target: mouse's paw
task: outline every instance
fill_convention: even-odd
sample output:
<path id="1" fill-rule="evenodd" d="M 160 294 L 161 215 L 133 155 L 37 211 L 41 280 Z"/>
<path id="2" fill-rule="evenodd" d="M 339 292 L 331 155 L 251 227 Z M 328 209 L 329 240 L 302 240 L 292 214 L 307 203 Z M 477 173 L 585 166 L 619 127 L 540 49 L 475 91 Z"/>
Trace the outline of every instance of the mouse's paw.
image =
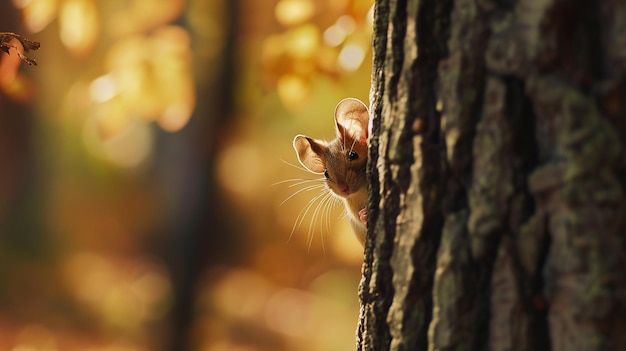
<path id="1" fill-rule="evenodd" d="M 367 210 L 366 208 L 362 208 L 358 213 L 359 218 L 362 223 L 367 224 L 368 215 Z"/>

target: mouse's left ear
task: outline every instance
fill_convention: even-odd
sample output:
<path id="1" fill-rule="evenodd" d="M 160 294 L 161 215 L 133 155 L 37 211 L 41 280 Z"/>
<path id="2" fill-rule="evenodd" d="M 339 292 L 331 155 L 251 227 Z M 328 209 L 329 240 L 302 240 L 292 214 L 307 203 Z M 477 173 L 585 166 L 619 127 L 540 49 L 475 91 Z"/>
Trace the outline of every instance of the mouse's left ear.
<path id="1" fill-rule="evenodd" d="M 347 98 L 339 102 L 335 110 L 335 116 L 337 135 L 342 138 L 349 137 L 363 143 L 366 142 L 368 135 L 368 131 L 369 113 L 367 108 L 364 103 L 357 99 L 353 98 Z"/>
<path id="2" fill-rule="evenodd" d="M 303 135 L 297 135 L 293 141 L 293 146 L 297 154 L 299 162 L 309 171 L 320 174 L 324 172 L 326 169 L 325 155 L 327 147 L 326 143 L 322 141 L 313 139 Z"/>

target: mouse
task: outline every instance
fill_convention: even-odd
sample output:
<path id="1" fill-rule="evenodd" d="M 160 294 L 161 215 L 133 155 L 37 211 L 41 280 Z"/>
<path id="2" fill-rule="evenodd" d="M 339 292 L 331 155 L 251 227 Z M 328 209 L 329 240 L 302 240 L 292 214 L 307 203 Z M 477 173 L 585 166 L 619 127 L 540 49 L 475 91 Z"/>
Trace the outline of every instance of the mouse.
<path id="1" fill-rule="evenodd" d="M 366 177 L 366 169 L 368 153 L 368 139 L 369 135 L 368 126 L 370 118 L 368 109 L 363 102 L 355 98 L 347 98 L 340 101 L 337 105 L 334 112 L 335 128 L 335 138 L 330 141 L 315 139 L 302 134 L 294 137 L 293 144 L 299 163 L 310 172 L 324 176 L 326 189 L 333 195 L 343 202 L 348 219 L 360 243 L 364 245 L 367 228 L 367 213 L 368 183 Z"/>

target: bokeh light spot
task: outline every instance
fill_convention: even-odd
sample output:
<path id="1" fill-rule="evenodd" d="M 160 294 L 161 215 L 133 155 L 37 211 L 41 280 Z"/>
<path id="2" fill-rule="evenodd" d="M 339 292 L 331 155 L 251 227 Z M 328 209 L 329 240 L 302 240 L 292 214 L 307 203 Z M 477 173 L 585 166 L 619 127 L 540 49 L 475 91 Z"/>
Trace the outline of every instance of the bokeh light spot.
<path id="1" fill-rule="evenodd" d="M 149 125 L 138 121 L 133 121 L 126 130 L 111 138 L 103 142 L 105 155 L 113 162 L 120 166 L 127 167 L 136 167 L 146 160 L 152 148 L 153 140 L 152 132 Z"/>
<path id="2" fill-rule="evenodd" d="M 361 47 L 357 45 L 353 44 L 349 44 L 343 47 L 339 55 L 338 63 L 341 68 L 347 71 L 354 71 L 358 69 L 361 65 L 364 59 L 365 55 L 365 50 Z"/>
<path id="3" fill-rule="evenodd" d="M 347 35 L 346 31 L 338 25 L 334 24 L 326 29 L 323 34 L 323 39 L 325 44 L 332 46 L 337 46 L 341 44 L 345 39 Z"/>
<path id="4" fill-rule="evenodd" d="M 118 93 L 115 81 L 111 75 L 104 75 L 93 80 L 89 87 L 90 97 L 93 102 L 101 103 L 110 100 Z"/>
<path id="5" fill-rule="evenodd" d="M 165 130 L 171 132 L 175 132 L 180 130 L 186 125 L 190 118 L 192 114 L 192 107 L 188 106 L 188 104 L 180 103 L 174 103 L 166 108 L 161 117 L 158 121 L 159 125 Z"/>
<path id="6" fill-rule="evenodd" d="M 206 297 L 211 299 L 200 302 L 209 307 L 229 316 L 241 318 L 253 318 L 258 315 L 262 315 L 265 306 L 266 300 L 270 293 L 271 289 L 271 285 L 261 276 L 252 271 L 242 270 L 229 270 L 212 289 L 212 294 Z"/>
<path id="7" fill-rule="evenodd" d="M 62 4 L 59 15 L 60 37 L 64 45 L 68 48 L 70 52 L 78 56 L 86 54 L 93 46 L 98 36 L 98 28 L 99 24 L 98 17 L 98 11 L 93 0 L 65 0 Z"/>
<path id="8" fill-rule="evenodd" d="M 308 82 L 299 76 L 292 74 L 285 74 L 278 79 L 277 91 L 279 96 L 284 105 L 291 108 L 295 108 L 301 105 L 302 101 L 305 100 L 309 93 L 310 89 Z"/>
<path id="9" fill-rule="evenodd" d="M 12 0 L 12 2 L 16 8 L 21 9 L 22 9 L 29 5 L 32 1 L 33 0 Z"/>
<path id="10" fill-rule="evenodd" d="M 32 32 L 36 33 L 42 30 L 53 20 L 56 15 L 58 5 L 57 0 L 26 0 L 20 2 L 17 6 L 23 6 L 23 16 L 26 27 Z"/>
<path id="11" fill-rule="evenodd" d="M 125 119 L 121 118 L 119 121 L 107 119 L 99 122 L 97 118 L 90 118 L 85 124 L 83 131 L 83 138 L 86 145 L 91 152 L 96 156 L 106 159 L 119 166 L 129 168 L 137 167 L 143 163 L 150 155 L 154 141 L 152 131 L 149 124 L 141 121 Z M 108 134 L 103 136 L 101 123 L 104 121 L 112 121 L 112 123 L 119 123 L 119 126 L 103 127 L 112 129 Z"/>
<path id="12" fill-rule="evenodd" d="M 336 24 L 343 29 L 346 33 L 350 34 L 353 33 L 356 28 L 356 22 L 352 16 L 347 15 L 343 15 L 337 20 Z"/>
<path id="13" fill-rule="evenodd" d="M 314 297 L 312 294 L 293 289 L 282 289 L 274 294 L 268 301 L 265 312 L 265 319 L 268 326 L 278 332 L 293 336 L 299 336 L 309 334 L 313 321 L 312 306 Z"/>
<path id="14" fill-rule="evenodd" d="M 373 28 L 374 19 L 375 7 L 373 4 L 368 11 L 366 16 L 366 20 L 369 28 Z"/>
<path id="15" fill-rule="evenodd" d="M 315 9 L 315 4 L 310 0 L 282 0 L 275 6 L 275 15 L 277 19 L 282 25 L 289 26 L 301 23 L 309 19 L 313 16 Z"/>
<path id="16" fill-rule="evenodd" d="M 228 190 L 241 196 L 253 193 L 253 189 L 259 186 L 259 173 L 256 171 L 261 168 L 261 159 L 257 149 L 245 144 L 237 143 L 226 146 L 220 154 L 218 160 L 218 171 L 220 183 Z"/>
<path id="17" fill-rule="evenodd" d="M 290 55 L 297 58 L 306 58 L 310 57 L 315 53 L 319 46 L 319 39 L 320 35 L 317 27 L 312 25 L 303 25 L 291 31 L 288 37 L 287 49 Z"/>

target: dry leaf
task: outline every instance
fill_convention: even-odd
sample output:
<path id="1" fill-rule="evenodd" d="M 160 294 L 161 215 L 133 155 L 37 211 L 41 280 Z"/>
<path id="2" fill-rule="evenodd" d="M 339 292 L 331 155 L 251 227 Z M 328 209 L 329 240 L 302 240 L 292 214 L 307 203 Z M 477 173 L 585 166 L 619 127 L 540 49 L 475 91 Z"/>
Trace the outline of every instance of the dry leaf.
<path id="1" fill-rule="evenodd" d="M 40 43 L 26 39 L 19 35 L 14 33 L 8 32 L 0 32 L 0 51 L 4 52 L 9 55 L 11 48 L 15 48 L 17 53 L 21 60 L 25 62 L 30 65 L 37 65 L 36 61 L 25 56 L 22 52 L 28 52 L 32 50 L 36 50 L 40 48 Z M 12 38 L 17 40 L 22 44 L 22 49 L 21 49 L 15 45 L 11 44 Z"/>

